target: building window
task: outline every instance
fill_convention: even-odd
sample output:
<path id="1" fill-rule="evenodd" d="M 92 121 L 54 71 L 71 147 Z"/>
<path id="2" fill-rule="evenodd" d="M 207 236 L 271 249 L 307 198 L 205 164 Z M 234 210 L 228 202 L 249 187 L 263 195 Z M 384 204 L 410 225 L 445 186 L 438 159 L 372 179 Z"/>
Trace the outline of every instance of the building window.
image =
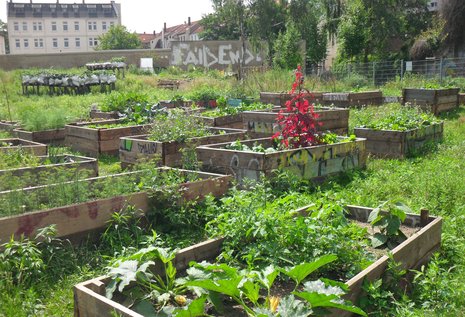
<path id="1" fill-rule="evenodd" d="M 57 31 L 57 26 L 56 22 L 52 22 L 51 25 L 52 32 L 53 31 Z"/>
<path id="2" fill-rule="evenodd" d="M 27 31 L 28 27 L 27 29 L 27 22 L 23 22 L 22 25 L 22 29 L 23 31 Z"/>
<path id="3" fill-rule="evenodd" d="M 42 31 L 42 22 L 33 22 L 33 31 Z M 52 25 L 52 29 L 53 31 L 53 27 Z"/>
<path id="4" fill-rule="evenodd" d="M 16 38 L 15 43 L 16 48 L 20 48 L 20 41 L 21 40 L 17 39 Z"/>
<path id="5" fill-rule="evenodd" d="M 80 46 L 80 38 L 75 38 L 75 45 L 78 49 Z"/>
<path id="6" fill-rule="evenodd" d="M 39 47 L 43 48 L 44 47 L 44 43 L 43 39 L 39 39 Z"/>
<path id="7" fill-rule="evenodd" d="M 18 22 L 14 22 L 14 31 L 19 31 L 19 23 Z"/>
<path id="8" fill-rule="evenodd" d="M 88 30 L 94 31 L 97 30 L 97 22 L 88 22 Z"/>
<path id="9" fill-rule="evenodd" d="M 69 46 L 69 39 L 68 38 L 64 38 L 64 42 L 63 43 L 65 48 L 68 48 Z"/>
<path id="10" fill-rule="evenodd" d="M 39 39 L 35 38 L 34 41 L 34 47 L 37 48 L 39 47 Z"/>
<path id="11" fill-rule="evenodd" d="M 107 26 L 106 22 L 102 22 L 102 30 L 105 31 L 107 30 Z"/>
<path id="12" fill-rule="evenodd" d="M 42 31 L 42 22 L 37 22 L 37 27 L 39 31 Z"/>
<path id="13" fill-rule="evenodd" d="M 68 31 L 68 22 L 63 22 L 63 31 Z"/>
<path id="14" fill-rule="evenodd" d="M 98 39 L 96 38 L 89 38 L 89 46 L 91 47 L 98 46 Z"/>
<path id="15" fill-rule="evenodd" d="M 28 39 L 25 39 L 24 38 L 23 43 L 24 48 L 28 48 L 29 46 L 29 44 Z"/>
<path id="16" fill-rule="evenodd" d="M 80 27 L 79 23 L 80 22 L 76 21 L 74 23 L 74 29 L 75 31 L 79 31 Z"/>
<path id="17" fill-rule="evenodd" d="M 57 38 L 53 38 L 52 41 L 52 46 L 55 48 L 59 47 L 58 46 L 58 39 Z"/>

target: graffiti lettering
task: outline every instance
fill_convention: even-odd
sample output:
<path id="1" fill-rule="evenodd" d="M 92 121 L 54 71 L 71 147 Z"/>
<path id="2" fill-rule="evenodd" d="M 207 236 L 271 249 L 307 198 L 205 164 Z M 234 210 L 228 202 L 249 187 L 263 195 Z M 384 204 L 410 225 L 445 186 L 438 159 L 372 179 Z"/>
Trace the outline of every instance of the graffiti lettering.
<path id="1" fill-rule="evenodd" d="M 151 143 L 142 143 L 144 144 L 137 143 L 137 147 L 138 153 L 145 154 L 153 154 L 157 152 L 157 144 Z"/>

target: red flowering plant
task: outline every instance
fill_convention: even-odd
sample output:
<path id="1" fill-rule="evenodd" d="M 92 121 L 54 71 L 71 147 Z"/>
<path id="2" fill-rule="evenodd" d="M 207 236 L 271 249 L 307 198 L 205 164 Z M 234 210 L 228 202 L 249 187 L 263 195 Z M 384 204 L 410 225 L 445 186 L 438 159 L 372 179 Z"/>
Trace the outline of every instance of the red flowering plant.
<path id="1" fill-rule="evenodd" d="M 279 141 L 281 146 L 287 149 L 312 146 L 323 143 L 320 137 L 317 133 L 317 126 L 322 124 L 317 121 L 318 114 L 314 112 L 314 105 L 308 100 L 312 98 L 312 95 L 302 87 L 304 79 L 300 64 L 295 71 L 295 79 L 290 92 L 292 98 L 285 104 L 286 108 L 279 111 L 276 121 L 282 127 L 281 131 L 274 134 L 272 138 Z"/>

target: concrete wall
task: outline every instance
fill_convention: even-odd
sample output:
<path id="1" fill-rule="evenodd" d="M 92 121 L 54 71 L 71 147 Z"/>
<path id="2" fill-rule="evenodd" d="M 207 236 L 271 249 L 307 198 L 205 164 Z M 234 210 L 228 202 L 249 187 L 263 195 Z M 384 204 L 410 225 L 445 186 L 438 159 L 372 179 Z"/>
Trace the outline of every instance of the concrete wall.
<path id="1" fill-rule="evenodd" d="M 104 51 L 73 53 L 50 54 L 24 55 L 0 55 L 0 69 L 6 70 L 35 68 L 64 68 L 81 67 L 90 62 L 103 61 L 108 61 L 114 57 L 126 57 L 126 64 L 139 66 L 140 58 L 153 58 L 155 67 L 168 67 L 171 51 L 165 49 L 161 50 L 126 50 Z"/>
<path id="2" fill-rule="evenodd" d="M 242 41 L 187 41 L 185 42 L 171 42 L 172 51 L 170 65 L 186 68 L 190 65 L 195 66 L 206 67 L 216 69 L 225 69 L 230 68 L 236 70 L 244 59 L 244 66 L 264 66 L 265 60 L 263 52 L 255 50 L 246 42 L 245 45 L 245 53 L 243 53 L 242 45 Z"/>
<path id="3" fill-rule="evenodd" d="M 5 39 L 1 34 L 0 36 L 0 55 L 2 55 L 6 54 Z"/>

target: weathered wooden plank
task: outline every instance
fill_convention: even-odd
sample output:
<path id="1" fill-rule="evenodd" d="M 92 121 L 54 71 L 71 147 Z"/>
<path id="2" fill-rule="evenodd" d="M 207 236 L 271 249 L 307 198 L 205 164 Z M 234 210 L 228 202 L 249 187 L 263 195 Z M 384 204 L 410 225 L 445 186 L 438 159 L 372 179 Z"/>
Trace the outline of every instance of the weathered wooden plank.
<path id="1" fill-rule="evenodd" d="M 65 137 L 66 133 L 64 128 L 51 130 L 39 131 L 32 131 L 34 132 L 24 130 L 20 128 L 17 128 L 12 131 L 13 135 L 21 139 L 42 143 L 49 144 L 63 144 Z"/>
<path id="2" fill-rule="evenodd" d="M 431 112 L 436 115 L 442 112 L 448 111 L 457 108 L 459 104 L 459 88 L 437 89 L 427 89 L 405 88 L 403 91 L 403 103 L 406 105 L 416 105 L 420 106 L 423 110 Z"/>
<path id="3" fill-rule="evenodd" d="M 0 146 L 0 151 L 4 153 L 11 151 L 21 150 L 27 153 L 38 156 L 43 156 L 47 155 L 47 145 L 36 142 L 21 139 L 17 138 L 9 138 L 7 139 L 0 139 L 0 145 L 3 143 L 10 144 L 12 145 L 8 146 Z"/>
<path id="4" fill-rule="evenodd" d="M 258 180 L 260 173 L 264 173 L 266 177 L 271 174 L 273 170 L 280 169 L 288 170 L 305 179 L 314 179 L 349 170 L 366 167 L 365 139 L 357 139 L 356 141 L 350 142 L 337 143 L 329 145 L 321 145 L 291 150 L 279 151 L 271 153 L 259 153 L 253 152 L 229 150 L 224 147 L 230 143 L 200 146 L 196 148 L 198 160 L 201 162 L 204 169 L 234 175 L 238 182 L 242 183 L 245 177 Z M 268 138 L 242 141 L 243 144 L 252 147 L 256 144 L 260 144 L 265 148 L 272 146 L 272 141 Z"/>

